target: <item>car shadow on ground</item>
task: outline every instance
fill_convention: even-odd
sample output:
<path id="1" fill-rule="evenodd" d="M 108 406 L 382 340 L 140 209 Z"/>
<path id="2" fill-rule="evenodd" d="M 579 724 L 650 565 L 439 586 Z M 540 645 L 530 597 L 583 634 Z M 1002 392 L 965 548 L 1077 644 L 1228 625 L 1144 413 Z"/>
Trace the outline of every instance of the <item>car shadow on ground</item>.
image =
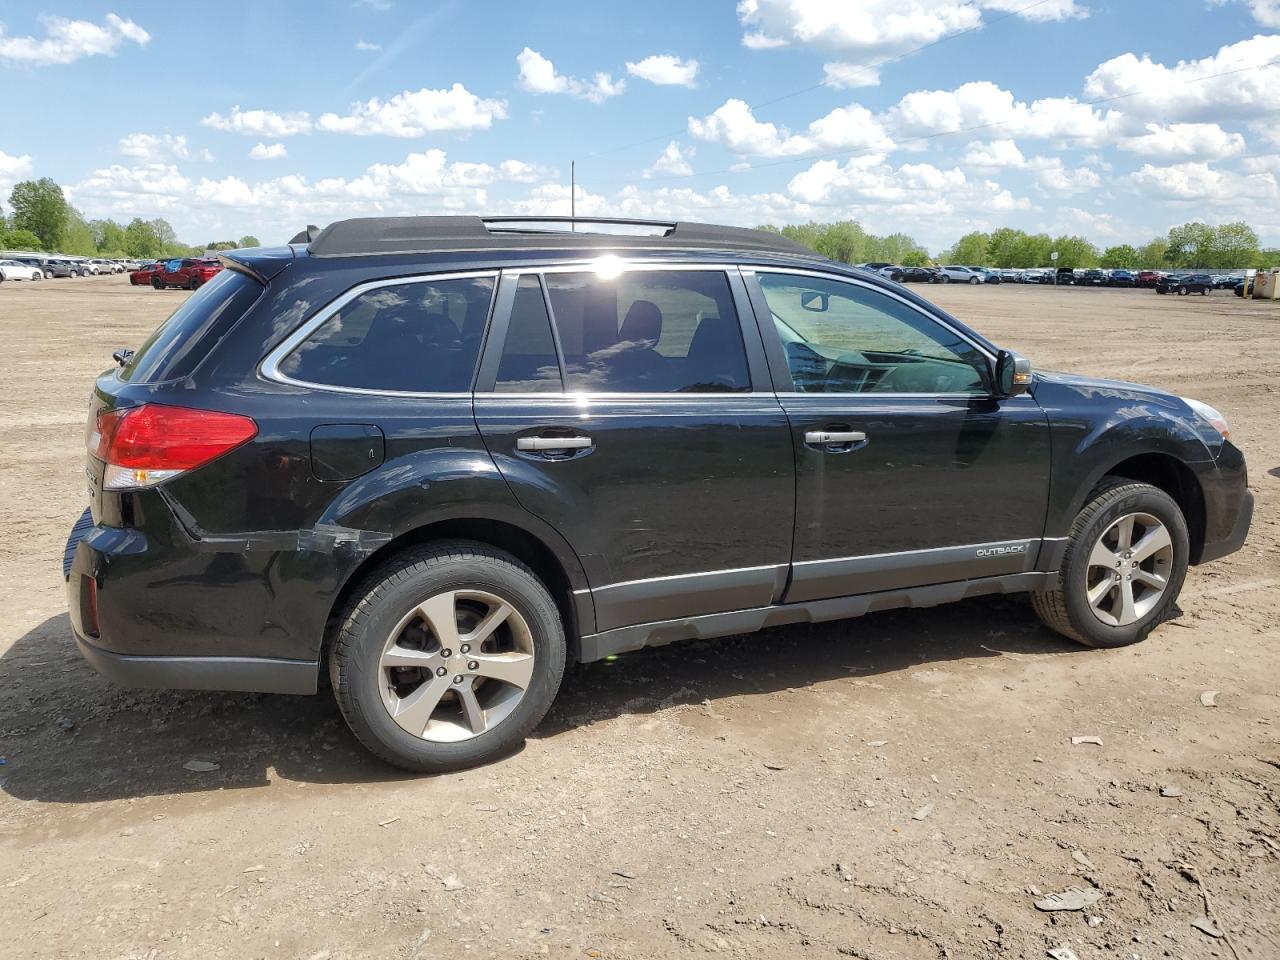
<path id="1" fill-rule="evenodd" d="M 122 689 L 103 680 L 81 659 L 72 642 L 66 614 L 50 618 L 15 642 L 0 660 L 0 790 L 19 800 L 76 803 L 259 787 L 279 779 L 321 784 L 360 783 L 412 779 L 369 755 L 349 733 L 327 689 L 312 697 Z M 569 668 L 555 706 L 533 736 L 543 740 L 616 715 L 658 712 L 676 705 L 763 694 L 845 678 L 890 674 L 924 663 L 1019 654 L 1058 654 L 1083 650 L 1041 627 L 1023 597 L 988 597 L 932 609 L 883 612 L 852 620 L 774 628 L 750 635 L 674 644 Z M 193 759 L 218 764 L 218 770 L 194 773 L 183 766 Z"/>

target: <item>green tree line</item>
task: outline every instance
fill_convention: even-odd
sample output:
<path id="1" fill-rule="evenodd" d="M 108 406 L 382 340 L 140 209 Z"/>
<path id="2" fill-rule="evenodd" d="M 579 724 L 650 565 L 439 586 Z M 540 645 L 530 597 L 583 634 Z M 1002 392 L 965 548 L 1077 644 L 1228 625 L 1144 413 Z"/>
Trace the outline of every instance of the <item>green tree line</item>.
<path id="1" fill-rule="evenodd" d="M 781 227 L 766 225 L 759 228 L 786 236 L 833 260 L 852 264 L 882 261 L 908 266 L 949 263 L 1000 268 L 1062 267 L 1075 268 L 1097 267 L 1139 269 L 1200 267 L 1214 269 L 1262 268 L 1280 264 L 1280 249 L 1261 247 L 1256 232 L 1244 221 L 1213 226 L 1195 221 L 1171 228 L 1166 236 L 1154 238 L 1138 248 L 1127 243 L 1101 248 L 1080 235 L 1034 234 L 1008 227 L 989 232 L 975 231 L 964 235 L 934 258 L 908 234 L 897 233 L 882 237 L 869 234 L 854 220 L 827 224 L 812 222 Z"/>
<path id="2" fill-rule="evenodd" d="M 110 219 L 88 220 L 68 202 L 60 186 L 48 177 L 16 183 L 9 196 L 10 216 L 0 209 L 0 249 L 43 250 L 47 252 L 89 257 L 154 259 L 202 254 L 207 250 L 221 250 L 261 245 L 256 237 L 247 234 L 238 241 L 212 241 L 202 246 L 190 246 L 179 241 L 171 225 L 162 218 L 144 219 L 137 216 L 125 225 Z"/>

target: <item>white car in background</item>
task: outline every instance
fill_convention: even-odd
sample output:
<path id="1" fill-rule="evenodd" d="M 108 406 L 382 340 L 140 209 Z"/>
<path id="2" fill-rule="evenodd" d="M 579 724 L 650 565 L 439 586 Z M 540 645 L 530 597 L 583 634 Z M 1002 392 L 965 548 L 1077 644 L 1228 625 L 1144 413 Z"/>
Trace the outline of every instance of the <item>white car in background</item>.
<path id="1" fill-rule="evenodd" d="M 0 263 L 0 281 L 13 280 L 38 280 L 43 279 L 43 273 L 40 268 L 10 259 L 2 259 Z"/>
<path id="2" fill-rule="evenodd" d="M 938 282 L 943 283 L 955 282 L 977 284 L 984 282 L 987 277 L 969 267 L 958 265 L 947 265 L 937 268 Z"/>
<path id="3" fill-rule="evenodd" d="M 111 274 L 123 272 L 123 267 L 114 261 L 102 259 L 91 259 L 89 263 L 95 274 Z"/>

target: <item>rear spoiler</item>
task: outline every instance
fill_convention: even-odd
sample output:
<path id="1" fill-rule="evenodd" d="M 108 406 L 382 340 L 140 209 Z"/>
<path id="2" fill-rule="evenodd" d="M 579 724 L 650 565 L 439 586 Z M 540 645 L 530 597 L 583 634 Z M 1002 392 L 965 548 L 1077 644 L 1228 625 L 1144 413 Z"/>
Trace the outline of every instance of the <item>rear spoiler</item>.
<path id="1" fill-rule="evenodd" d="M 308 224 L 305 229 L 294 235 L 288 244 L 309 244 L 322 231 L 315 225 Z"/>
<path id="2" fill-rule="evenodd" d="M 288 266 L 294 258 L 294 251 L 290 246 L 266 248 L 251 248 L 223 252 L 218 255 L 218 259 L 225 267 L 250 276 L 265 286 Z"/>

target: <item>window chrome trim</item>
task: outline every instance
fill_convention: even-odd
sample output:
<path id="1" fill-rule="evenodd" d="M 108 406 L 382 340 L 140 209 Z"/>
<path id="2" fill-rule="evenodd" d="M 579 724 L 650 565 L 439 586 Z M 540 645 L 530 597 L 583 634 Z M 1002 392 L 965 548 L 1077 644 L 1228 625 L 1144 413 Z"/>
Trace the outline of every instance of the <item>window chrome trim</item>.
<path id="1" fill-rule="evenodd" d="M 495 268 L 490 269 L 415 275 L 367 282 L 356 285 L 325 305 L 300 325 L 264 358 L 258 366 L 258 374 L 265 379 L 287 385 L 355 395 L 432 399 L 469 398 L 473 395 L 474 379 L 466 391 L 405 391 L 335 385 L 295 379 L 281 372 L 280 367 L 284 360 L 329 319 L 346 305 L 369 291 L 387 287 L 461 279 L 492 278 L 493 284 L 486 319 L 486 331 L 491 320 L 501 271 Z M 481 358 L 478 354 L 476 360 L 477 367 Z"/>
<path id="2" fill-rule="evenodd" d="M 800 275 L 852 285 L 891 297 L 927 319 L 939 325 L 976 349 L 994 364 L 998 358 L 991 350 L 962 331 L 954 327 L 946 320 L 923 309 L 919 305 L 891 290 L 864 281 L 860 278 L 829 273 L 808 269 L 758 265 L 749 268 L 754 273 L 772 273 L 788 275 Z M 909 396 L 938 396 L 931 393 L 916 393 Z M 989 394 L 962 394 L 966 396 L 989 396 Z M 994 375 L 993 369 L 987 372 Z"/>

